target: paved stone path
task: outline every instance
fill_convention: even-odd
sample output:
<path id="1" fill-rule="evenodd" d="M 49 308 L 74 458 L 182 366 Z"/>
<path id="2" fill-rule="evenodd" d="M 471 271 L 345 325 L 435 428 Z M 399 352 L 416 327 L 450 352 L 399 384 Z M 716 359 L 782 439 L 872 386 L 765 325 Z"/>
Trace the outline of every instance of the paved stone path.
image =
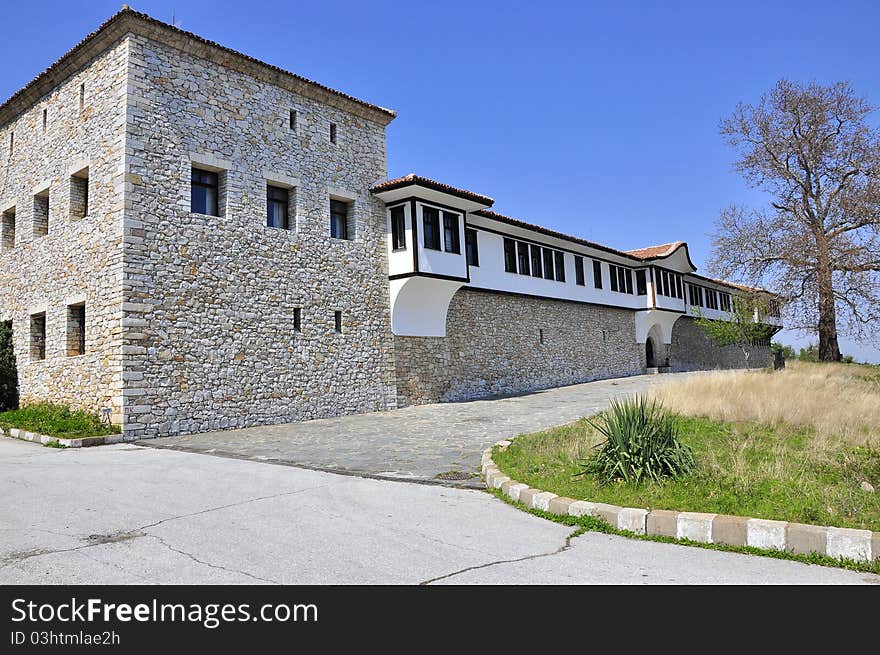
<path id="1" fill-rule="evenodd" d="M 141 441 L 140 445 L 243 458 L 333 471 L 426 481 L 438 481 L 465 486 L 479 486 L 478 470 L 482 451 L 497 440 L 570 422 L 604 408 L 612 398 L 644 392 L 655 383 L 694 374 L 684 373 L 655 376 L 638 376 L 598 381 L 546 390 L 520 396 L 465 402 L 424 405 L 394 410 L 296 423 L 206 433 Z M 464 477 L 460 481 L 443 477 Z"/>

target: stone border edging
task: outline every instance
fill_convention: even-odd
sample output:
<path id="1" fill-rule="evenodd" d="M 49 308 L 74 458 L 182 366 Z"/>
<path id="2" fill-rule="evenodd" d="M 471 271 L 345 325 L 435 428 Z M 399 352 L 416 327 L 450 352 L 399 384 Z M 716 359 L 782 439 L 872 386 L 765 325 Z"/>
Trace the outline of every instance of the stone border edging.
<path id="1" fill-rule="evenodd" d="M 505 451 L 512 442 L 508 440 L 501 440 L 483 452 L 481 468 L 487 487 L 500 490 L 512 500 L 532 508 L 559 515 L 580 516 L 586 515 L 602 519 L 615 528 L 641 534 L 687 539 L 697 542 L 753 547 L 806 555 L 815 553 L 837 559 L 844 558 L 861 562 L 880 560 L 880 533 L 867 530 L 818 526 L 780 521 L 706 513 L 640 509 L 576 500 L 538 489 L 512 479 L 501 471 L 491 458 L 494 445 Z"/>
<path id="2" fill-rule="evenodd" d="M 69 448 L 87 447 L 118 443 L 124 441 L 122 433 L 102 436 L 75 438 L 58 438 L 31 432 L 16 428 L 4 429 L 0 427 L 0 436 L 4 436 L 30 442 L 39 443 L 43 445 L 50 444 L 57 444 Z"/>

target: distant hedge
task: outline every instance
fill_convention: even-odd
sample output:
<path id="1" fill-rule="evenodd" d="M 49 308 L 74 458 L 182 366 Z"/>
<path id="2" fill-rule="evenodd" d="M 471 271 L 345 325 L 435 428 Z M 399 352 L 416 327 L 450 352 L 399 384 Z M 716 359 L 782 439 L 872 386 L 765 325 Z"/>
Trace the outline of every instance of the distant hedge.
<path id="1" fill-rule="evenodd" d="M 0 322 L 0 411 L 4 411 L 19 408 L 18 378 L 15 354 L 13 347 L 11 322 Z"/>

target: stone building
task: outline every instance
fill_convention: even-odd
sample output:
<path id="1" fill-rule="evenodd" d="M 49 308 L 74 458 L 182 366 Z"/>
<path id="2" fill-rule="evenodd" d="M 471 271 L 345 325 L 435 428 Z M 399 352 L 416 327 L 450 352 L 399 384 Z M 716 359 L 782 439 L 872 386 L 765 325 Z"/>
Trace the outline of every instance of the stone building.
<path id="1" fill-rule="evenodd" d="M 698 276 L 683 243 L 625 253 L 496 214 L 490 198 L 415 176 L 387 181 L 385 128 L 396 114 L 256 60 L 125 7 L 0 107 L 0 320 L 12 322 L 23 401 L 48 400 L 108 413 L 133 438 L 291 421 L 393 408 L 399 405 L 512 393 L 659 368 L 685 369 L 743 365 L 741 353 L 712 346 L 688 318 L 692 305 L 720 318 L 739 287 Z M 751 358 L 754 365 L 767 365 L 770 351 L 764 346 Z"/>

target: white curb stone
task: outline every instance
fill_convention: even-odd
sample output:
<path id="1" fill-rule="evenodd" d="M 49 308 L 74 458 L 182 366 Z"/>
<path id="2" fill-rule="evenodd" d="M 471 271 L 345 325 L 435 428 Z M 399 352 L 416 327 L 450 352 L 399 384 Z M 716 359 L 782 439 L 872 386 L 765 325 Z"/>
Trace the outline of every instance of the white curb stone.
<path id="1" fill-rule="evenodd" d="M 710 513 L 683 512 L 678 514 L 676 537 L 704 543 L 712 543 L 712 522 L 716 514 Z"/>
<path id="2" fill-rule="evenodd" d="M 492 487 L 496 489 L 500 489 L 503 484 L 511 479 L 509 476 L 502 475 L 498 476 L 493 476 Z"/>
<path id="3" fill-rule="evenodd" d="M 858 561 L 870 561 L 872 557 L 871 547 L 872 531 L 864 530 L 828 527 L 828 532 L 826 552 L 828 556 L 835 558 L 841 557 Z"/>
<path id="4" fill-rule="evenodd" d="M 646 523 L 648 511 L 644 509 L 634 508 L 622 508 L 618 513 L 618 529 L 627 530 L 639 534 L 645 534 L 646 530 Z"/>
<path id="5" fill-rule="evenodd" d="M 549 511 L 549 507 L 550 501 L 559 495 L 549 492 L 542 492 L 537 494 L 533 497 L 532 504 L 533 508 L 545 511 Z"/>
<path id="6" fill-rule="evenodd" d="M 598 507 L 596 503 L 585 501 L 576 501 L 569 506 L 569 515 L 574 516 L 590 516 L 594 517 L 598 516 Z"/>
<path id="7" fill-rule="evenodd" d="M 759 548 L 775 550 L 785 550 L 786 542 L 786 530 L 787 522 L 783 521 L 769 520 L 751 518 L 746 522 L 747 538 L 747 545 Z"/>
<path id="8" fill-rule="evenodd" d="M 520 491 L 524 490 L 529 488 L 527 484 L 522 483 L 518 483 L 510 486 L 507 493 L 511 500 L 515 501 L 519 501 Z"/>

